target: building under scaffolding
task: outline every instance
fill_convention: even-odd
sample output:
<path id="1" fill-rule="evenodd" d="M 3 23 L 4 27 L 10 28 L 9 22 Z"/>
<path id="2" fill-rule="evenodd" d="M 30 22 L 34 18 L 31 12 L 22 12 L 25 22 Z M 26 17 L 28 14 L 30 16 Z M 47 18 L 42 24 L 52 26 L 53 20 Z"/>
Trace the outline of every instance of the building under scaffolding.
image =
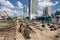
<path id="1" fill-rule="evenodd" d="M 48 7 L 45 7 L 43 10 L 43 16 L 48 16 Z"/>
<path id="2" fill-rule="evenodd" d="M 46 4 L 43 10 L 43 16 L 51 16 L 51 6 L 48 6 Z M 50 2 L 50 0 L 42 0 L 43 3 L 45 1 Z"/>

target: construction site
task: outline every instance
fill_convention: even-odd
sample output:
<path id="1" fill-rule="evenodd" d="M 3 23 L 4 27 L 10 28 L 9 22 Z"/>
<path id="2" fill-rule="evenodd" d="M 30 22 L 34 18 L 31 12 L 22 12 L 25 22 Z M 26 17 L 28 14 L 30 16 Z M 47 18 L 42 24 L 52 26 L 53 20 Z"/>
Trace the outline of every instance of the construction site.
<path id="1" fill-rule="evenodd" d="M 44 5 L 42 4 L 44 6 L 43 11 L 42 17 L 41 15 L 40 17 L 38 13 L 37 10 L 38 12 L 37 8 L 38 0 L 28 0 L 29 8 L 28 17 L 27 15 L 26 17 L 27 13 L 26 1 L 24 0 L 23 7 L 24 11 L 23 9 L 23 16 L 17 16 L 17 14 L 14 14 L 14 17 L 9 16 L 8 12 L 6 10 L 0 11 L 0 40 L 60 40 L 60 10 L 57 10 L 53 16 L 51 13 L 51 6 Z M 42 0 L 42 2 L 43 2 L 47 1 L 47 0 Z M 48 0 L 48 2 L 50 2 L 50 0 Z M 18 1 L 19 1 L 20 0 L 18 0 Z M 2 14 L 3 14 L 3 15 L 2 16 Z"/>

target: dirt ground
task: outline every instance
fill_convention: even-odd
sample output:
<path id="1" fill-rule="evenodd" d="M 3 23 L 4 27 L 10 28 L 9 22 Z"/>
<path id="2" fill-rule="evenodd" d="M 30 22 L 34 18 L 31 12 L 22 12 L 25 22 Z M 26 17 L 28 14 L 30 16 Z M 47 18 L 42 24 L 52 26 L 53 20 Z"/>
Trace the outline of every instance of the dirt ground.
<path id="1" fill-rule="evenodd" d="M 13 28 L 8 31 L 7 32 L 5 31 L 5 32 L 0 31 L 0 40 L 5 40 L 5 37 L 2 36 L 3 34 L 7 34 L 10 35 L 9 39 L 6 40 L 60 40 L 60 29 L 58 27 L 60 27 L 60 25 L 58 26 L 58 25 L 55 25 L 57 29 L 58 28 L 57 30 L 53 30 L 51 28 L 49 28 L 49 26 L 47 26 L 46 22 L 44 25 L 45 25 L 45 27 L 40 26 L 43 24 L 41 22 L 33 22 L 33 21 L 23 21 L 21 22 L 21 21 L 17 20 L 15 23 L 16 23 L 16 26 L 15 27 L 16 29 L 14 29 Z M 7 23 L 1 23 L 0 26 L 2 26 L 3 25 L 3 27 L 8 24 L 9 25 L 8 23 L 10 22 L 7 22 Z M 22 22 L 24 26 L 21 27 L 22 30 L 22 32 L 21 32 L 18 30 L 20 28 Z M 25 38 L 27 37 L 28 39 Z M 26 25 L 28 25 L 27 27 Z M 5 25 L 2 24 L 5 24 Z M 27 35 L 25 36 L 25 35 Z M 29 37 L 31 37 L 29 38 Z M 1 27 L 0 28 L 1 28 Z M 51 30 L 52 30 L 52 31 Z M 14 38 L 15 38 L 15 39 Z"/>
<path id="2" fill-rule="evenodd" d="M 18 29 L 16 35 L 16 40 L 60 40 L 60 29 L 55 30 L 51 31 L 49 27 L 45 24 L 46 27 L 42 28 L 41 26 L 42 25 L 38 25 L 40 29 L 40 30 L 36 28 L 36 26 L 30 25 L 28 26 L 32 29 L 34 29 L 32 30 L 36 33 L 31 33 L 28 35 L 32 38 L 28 39 L 25 39 L 23 35 L 19 32 L 18 33 Z M 19 22 L 17 20 L 17 25 L 18 23 L 17 27 L 18 25 L 17 30 L 19 27 Z M 59 36 L 57 38 L 54 36 Z M 43 30 L 42 32 L 41 30 L 41 28 Z"/>
<path id="3" fill-rule="evenodd" d="M 12 23 L 8 21 L 9 22 L 1 22 L 0 25 L 0 40 L 14 40 L 15 35 L 16 31 L 15 33 L 15 27 L 13 26 L 11 28 L 11 25 L 13 25 Z"/>

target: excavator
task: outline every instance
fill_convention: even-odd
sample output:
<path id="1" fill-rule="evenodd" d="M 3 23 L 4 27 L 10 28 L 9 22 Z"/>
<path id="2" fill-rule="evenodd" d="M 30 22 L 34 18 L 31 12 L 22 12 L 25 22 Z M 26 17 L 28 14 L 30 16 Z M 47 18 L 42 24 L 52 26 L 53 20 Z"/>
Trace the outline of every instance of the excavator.
<path id="1" fill-rule="evenodd" d="M 7 16 L 7 18 L 5 19 L 10 20 L 17 19 L 17 17 L 15 17 L 11 18 L 5 10 L 4 11 Z"/>
<path id="2" fill-rule="evenodd" d="M 12 20 L 12 19 L 5 10 L 4 11 L 7 16 L 6 20 L 7 19 L 8 20 Z"/>

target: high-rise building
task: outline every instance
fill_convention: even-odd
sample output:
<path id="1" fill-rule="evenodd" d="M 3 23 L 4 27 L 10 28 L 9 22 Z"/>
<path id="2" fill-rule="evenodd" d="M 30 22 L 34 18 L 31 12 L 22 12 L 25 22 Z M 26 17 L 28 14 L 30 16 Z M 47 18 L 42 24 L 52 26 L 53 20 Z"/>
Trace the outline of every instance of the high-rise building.
<path id="1" fill-rule="evenodd" d="M 51 6 L 45 5 L 44 9 L 43 10 L 43 16 L 45 14 L 46 15 L 48 13 L 49 16 L 51 16 Z M 43 1 L 50 2 L 50 0 L 42 0 L 43 3 Z M 46 14 L 45 12 L 46 10 L 47 12 Z M 44 11 L 44 10 L 45 10 L 45 11 Z"/>
<path id="2" fill-rule="evenodd" d="M 51 16 L 51 6 L 49 6 L 48 9 L 48 15 Z"/>
<path id="3" fill-rule="evenodd" d="M 38 0 L 29 0 L 29 17 L 31 21 L 33 17 L 32 13 L 33 14 L 37 13 L 37 6 Z"/>
<path id="4" fill-rule="evenodd" d="M 48 16 L 48 7 L 45 7 L 43 10 L 43 16 Z"/>
<path id="5" fill-rule="evenodd" d="M 43 12 L 43 16 L 51 16 L 51 11 L 50 6 L 46 6 L 45 8 L 44 6 Z"/>

